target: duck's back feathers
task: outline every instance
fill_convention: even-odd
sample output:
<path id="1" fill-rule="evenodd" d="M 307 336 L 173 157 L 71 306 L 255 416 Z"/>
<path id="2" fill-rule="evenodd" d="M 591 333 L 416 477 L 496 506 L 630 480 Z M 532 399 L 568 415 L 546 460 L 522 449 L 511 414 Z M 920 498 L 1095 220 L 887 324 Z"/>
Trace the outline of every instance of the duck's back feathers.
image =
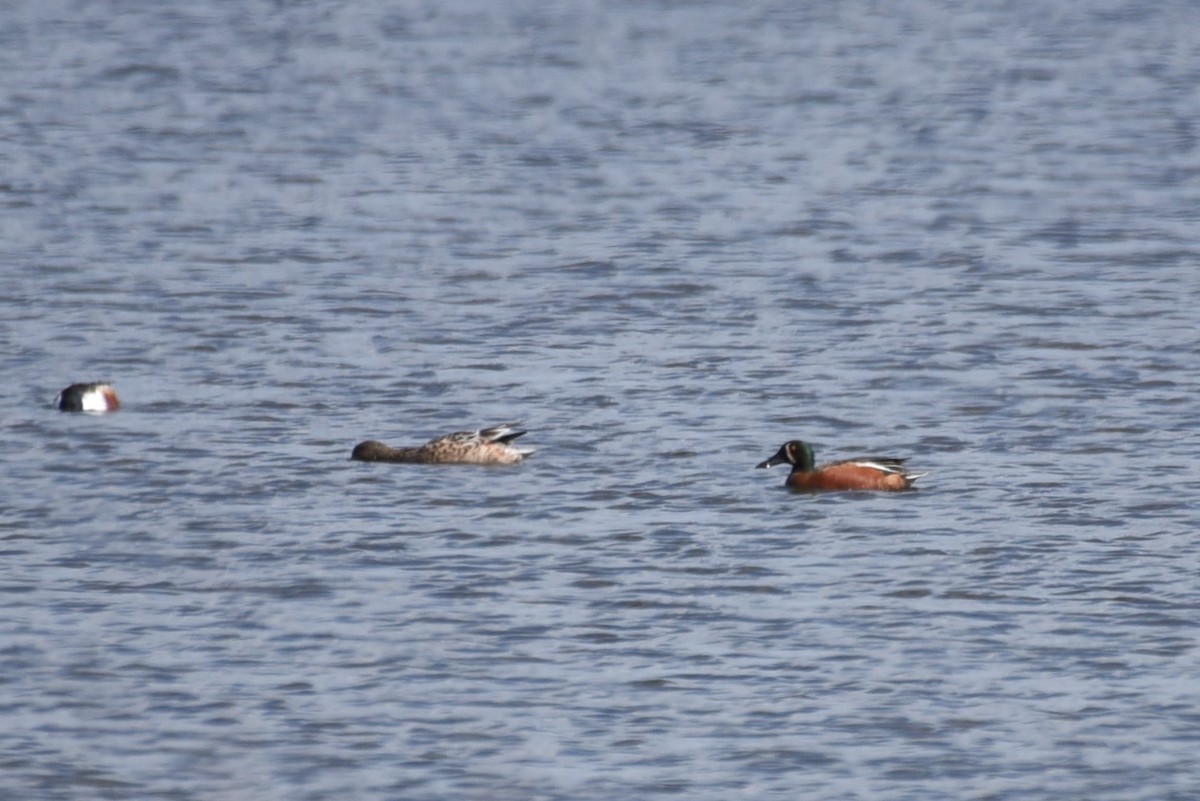
<path id="1" fill-rule="evenodd" d="M 471 432 L 457 432 L 435 438 L 421 446 L 392 448 L 380 442 L 372 440 L 359 443 L 352 452 L 351 459 L 362 461 L 380 461 L 410 463 L 475 464 L 509 465 L 518 463 L 534 452 L 534 448 L 519 448 L 510 443 L 527 432 L 518 429 L 519 423 L 502 424 Z"/>

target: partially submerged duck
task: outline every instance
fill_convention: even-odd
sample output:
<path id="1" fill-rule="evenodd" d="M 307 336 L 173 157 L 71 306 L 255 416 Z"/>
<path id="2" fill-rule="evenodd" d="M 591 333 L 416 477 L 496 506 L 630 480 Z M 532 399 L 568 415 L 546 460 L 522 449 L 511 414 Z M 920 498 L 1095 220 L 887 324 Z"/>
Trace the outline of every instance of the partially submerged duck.
<path id="1" fill-rule="evenodd" d="M 117 410 L 120 404 L 114 389 L 110 384 L 102 382 L 72 384 L 60 392 L 56 399 L 56 405 L 60 411 L 71 412 L 79 412 L 100 413 Z"/>
<path id="2" fill-rule="evenodd" d="M 472 432 L 457 432 L 436 438 L 420 446 L 394 448 L 373 440 L 364 441 L 355 446 L 351 455 L 352 460 L 376 462 L 508 465 L 520 463 L 536 449 L 520 448 L 510 443 L 527 432 L 516 428 L 520 423 L 506 423 Z"/>

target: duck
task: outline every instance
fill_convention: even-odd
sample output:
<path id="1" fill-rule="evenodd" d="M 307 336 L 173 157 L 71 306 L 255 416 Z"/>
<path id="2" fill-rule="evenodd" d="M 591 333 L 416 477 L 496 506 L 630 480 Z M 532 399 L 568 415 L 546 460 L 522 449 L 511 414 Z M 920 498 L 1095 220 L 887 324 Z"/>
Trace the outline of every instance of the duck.
<path id="1" fill-rule="evenodd" d="M 420 446 L 394 448 L 375 440 L 368 440 L 355 445 L 351 455 L 351 460 L 371 462 L 462 464 L 509 465 L 520 463 L 536 450 L 532 448 L 520 448 L 513 445 L 512 441 L 528 432 L 519 429 L 520 423 L 513 422 L 496 425 L 471 432 L 456 432 L 435 438 Z"/>
<path id="2" fill-rule="evenodd" d="M 868 490 L 873 491 L 901 491 L 911 489 L 915 481 L 927 473 L 910 473 L 903 467 L 907 459 L 888 457 L 861 457 L 831 462 L 815 466 L 814 451 L 809 443 L 799 440 L 792 440 L 783 444 L 773 456 L 758 464 L 756 468 L 768 468 L 781 464 L 790 464 L 792 469 L 785 482 L 785 486 L 794 491 L 807 492 Z"/>
<path id="3" fill-rule="evenodd" d="M 59 411 L 74 412 L 102 413 L 119 409 L 120 405 L 114 389 L 110 384 L 102 382 L 92 383 L 75 383 L 62 390 L 54 400 Z"/>

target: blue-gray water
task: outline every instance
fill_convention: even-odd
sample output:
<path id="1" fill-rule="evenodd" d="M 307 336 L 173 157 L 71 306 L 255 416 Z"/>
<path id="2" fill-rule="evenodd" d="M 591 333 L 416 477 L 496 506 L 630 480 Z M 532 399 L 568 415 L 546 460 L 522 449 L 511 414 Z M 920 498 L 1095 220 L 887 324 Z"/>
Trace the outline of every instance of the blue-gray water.
<path id="1" fill-rule="evenodd" d="M 1196 465 L 1200 386 L 1200 40 L 1194 3 L 849 2 L 49 3 L 8 4 L 0 28 L 0 337 L 6 384 L 0 476 L 0 794 L 6 799 L 461 799 L 569 801 L 687 799 L 1184 801 L 1200 793 L 1200 470 Z M 910 457 L 925 489 L 904 495 L 791 496 L 782 472 L 751 469 L 793 436 L 814 441 L 821 459 L 872 453 Z M 516 418 L 540 453 L 513 469 L 358 464 L 346 457 L 362 438 L 400 444 Z M 109 416 L 60 415 L 50 401 L 70 381 L 113 380 L 125 407 Z"/>

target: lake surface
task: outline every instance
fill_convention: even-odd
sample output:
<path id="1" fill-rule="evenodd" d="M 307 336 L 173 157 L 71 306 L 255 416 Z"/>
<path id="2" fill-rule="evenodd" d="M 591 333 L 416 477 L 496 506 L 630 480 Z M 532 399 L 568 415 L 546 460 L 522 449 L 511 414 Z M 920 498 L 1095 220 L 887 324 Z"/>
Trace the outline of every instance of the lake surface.
<path id="1" fill-rule="evenodd" d="M 1200 468 L 1200 245 L 1200 47 L 1194 6 L 1184 3 L 463 2 L 443 3 L 22 3 L 5 8 L 0 33 L 0 333 L 6 380 L 0 465 L 0 794 L 6 799 L 460 799 L 573 801 L 687 799 L 1184 801 L 1200 794 Z M 792 437 L 814 442 L 819 460 L 873 453 L 911 458 L 920 492 L 797 496 L 783 490 L 784 471 L 752 469 Z M 518 419 L 537 455 L 506 469 L 363 464 L 347 460 L 360 439 L 402 444 Z M 51 402 L 69 382 L 113 381 L 124 408 L 106 416 L 59 414 Z"/>

